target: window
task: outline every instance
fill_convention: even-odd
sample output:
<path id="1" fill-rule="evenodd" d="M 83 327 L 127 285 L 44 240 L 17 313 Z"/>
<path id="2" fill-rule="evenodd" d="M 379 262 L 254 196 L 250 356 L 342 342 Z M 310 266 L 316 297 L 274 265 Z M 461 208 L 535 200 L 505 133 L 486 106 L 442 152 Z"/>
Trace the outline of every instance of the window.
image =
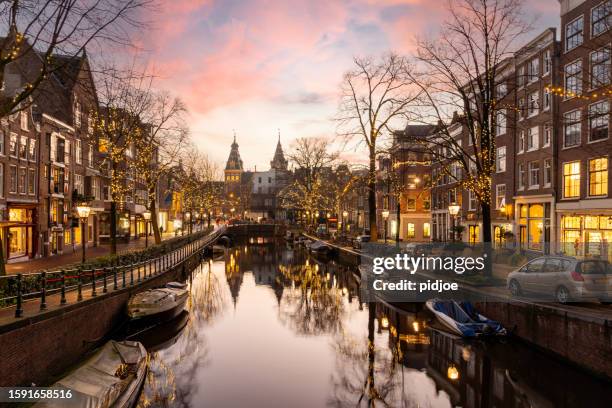
<path id="1" fill-rule="evenodd" d="M 529 163 L 529 187 L 530 189 L 539 188 L 539 184 L 540 168 L 539 163 L 538 161 L 534 161 Z"/>
<path id="2" fill-rule="evenodd" d="M 416 200 L 413 198 L 408 198 L 407 201 L 407 210 L 411 211 L 415 211 L 416 209 Z"/>
<path id="3" fill-rule="evenodd" d="M 84 195 L 84 189 L 83 176 L 79 174 L 75 174 L 74 177 L 74 190 L 76 190 L 78 194 L 83 195 Z"/>
<path id="4" fill-rule="evenodd" d="M 552 59 L 551 50 L 549 49 L 544 52 L 543 61 L 544 61 L 543 70 L 543 75 L 546 75 L 550 73 L 552 68 Z"/>
<path id="5" fill-rule="evenodd" d="M 36 162 L 36 142 L 38 142 L 34 139 L 30 139 L 29 142 L 29 160 L 34 162 L 35 160 Z"/>
<path id="6" fill-rule="evenodd" d="M 523 153 L 525 148 L 525 131 L 521 131 L 519 134 L 518 143 L 518 153 Z"/>
<path id="7" fill-rule="evenodd" d="M 580 17 L 571 22 L 566 25 L 565 30 L 565 46 L 566 52 L 582 44 L 583 40 L 584 18 L 585 17 L 581 16 Z"/>
<path id="8" fill-rule="evenodd" d="M 612 1 L 607 0 L 595 7 L 591 11 L 591 36 L 594 37 L 608 30 L 612 23 Z"/>
<path id="9" fill-rule="evenodd" d="M 496 96 L 498 100 L 501 99 L 507 95 L 507 87 L 506 83 L 499 83 L 496 88 Z"/>
<path id="10" fill-rule="evenodd" d="M 5 153 L 4 147 L 5 143 L 5 134 L 1 129 L 0 131 L 0 155 L 4 155 Z"/>
<path id="11" fill-rule="evenodd" d="M 540 112 L 539 111 L 539 92 L 538 91 L 534 92 L 529 95 L 528 104 L 528 116 L 530 117 L 535 115 Z"/>
<path id="12" fill-rule="evenodd" d="M 596 141 L 606 139 L 608 138 L 609 129 L 609 103 L 606 99 L 589 106 L 589 141 Z"/>
<path id="13" fill-rule="evenodd" d="M 27 110 L 22 110 L 20 113 L 20 121 L 21 129 L 25 131 L 27 131 L 29 130 L 28 123 L 28 114 Z"/>
<path id="14" fill-rule="evenodd" d="M 80 102 L 75 100 L 74 105 L 74 119 L 75 127 L 80 127 L 81 123 L 81 106 Z"/>
<path id="15" fill-rule="evenodd" d="M 18 138 L 16 133 L 10 133 L 9 150 L 9 155 L 16 157 L 17 156 L 17 152 Z"/>
<path id="16" fill-rule="evenodd" d="M 4 197 L 4 164 L 2 163 L 0 163 L 0 197 Z"/>
<path id="17" fill-rule="evenodd" d="M 570 147 L 579 145 L 581 141 L 581 112 L 578 110 L 564 114 L 565 129 L 564 130 L 564 147 Z"/>
<path id="18" fill-rule="evenodd" d="M 19 157 L 24 160 L 27 159 L 28 147 L 28 140 L 27 136 L 21 136 L 20 140 L 19 151 Z"/>
<path id="19" fill-rule="evenodd" d="M 502 135 L 506 133 L 506 113 L 503 109 L 502 111 L 498 111 L 496 115 L 496 134 L 497 136 Z"/>
<path id="20" fill-rule="evenodd" d="M 26 183 L 27 173 L 26 175 L 27 170 L 25 167 L 21 167 L 19 173 L 19 193 L 22 194 L 26 194 Z"/>
<path id="21" fill-rule="evenodd" d="M 530 82 L 532 82 L 538 79 L 539 75 L 539 57 L 537 57 L 530 60 L 527 66 L 527 70 L 528 80 Z"/>
<path id="22" fill-rule="evenodd" d="M 550 146 L 552 138 L 552 125 L 550 124 L 545 124 L 544 127 L 543 142 L 542 147 L 546 147 Z"/>
<path id="23" fill-rule="evenodd" d="M 17 167 L 13 165 L 11 165 L 9 171 L 10 171 L 9 176 L 9 192 L 12 193 L 17 193 Z"/>
<path id="24" fill-rule="evenodd" d="M 94 177 L 91 182 L 92 182 L 91 189 L 92 189 L 91 194 L 95 200 L 100 200 L 100 181 L 99 179 Z M 146 205 L 147 205 L 147 195 L 146 191 L 142 191 L 142 195 L 141 204 Z"/>
<path id="25" fill-rule="evenodd" d="M 407 231 L 406 238 L 414 238 L 415 236 L 415 224 L 413 223 L 407 223 Z"/>
<path id="26" fill-rule="evenodd" d="M 472 190 L 468 190 L 468 210 L 472 211 L 476 210 L 476 198 L 474 193 Z"/>
<path id="27" fill-rule="evenodd" d="M 545 159 L 544 162 L 544 186 L 546 187 L 550 187 L 552 182 L 552 160 L 550 159 Z"/>
<path id="28" fill-rule="evenodd" d="M 563 198 L 574 198 L 580 196 L 580 161 L 576 161 L 572 162 L 564 163 L 563 168 Z"/>
<path id="29" fill-rule="evenodd" d="M 517 81 L 517 85 L 519 88 L 525 85 L 525 66 L 521 66 L 518 71 Z"/>
<path id="30" fill-rule="evenodd" d="M 72 151 L 71 150 L 71 141 L 69 140 L 65 140 L 64 153 L 64 161 L 66 164 L 70 164 L 71 160 Z"/>
<path id="31" fill-rule="evenodd" d="M 75 142 L 75 162 L 78 164 L 82 164 L 82 149 L 81 140 L 78 140 L 78 138 Z"/>
<path id="32" fill-rule="evenodd" d="M 608 193 L 608 157 L 589 159 L 589 196 L 606 196 Z"/>
<path id="33" fill-rule="evenodd" d="M 496 170 L 498 173 L 501 172 L 505 172 L 506 170 L 506 148 L 507 147 L 503 146 L 497 148 L 496 163 Z"/>
<path id="34" fill-rule="evenodd" d="M 424 224 L 423 222 L 423 238 L 430 238 L 431 234 L 431 226 L 429 222 L 425 222 Z"/>
<path id="35" fill-rule="evenodd" d="M 527 132 L 527 151 L 537 150 L 539 147 L 539 129 L 536 125 L 536 127 L 529 128 Z"/>
<path id="36" fill-rule="evenodd" d="M 566 96 L 571 97 L 581 94 L 582 90 L 582 60 L 578 60 L 565 66 L 565 82 Z"/>
<path id="37" fill-rule="evenodd" d="M 526 174 L 525 165 L 524 163 L 520 163 L 518 167 L 518 181 L 519 185 L 518 189 L 521 190 L 525 189 L 526 181 Z"/>
<path id="38" fill-rule="evenodd" d="M 525 98 L 520 98 L 518 101 L 518 112 L 519 120 L 521 120 L 524 118 L 525 112 Z"/>
<path id="39" fill-rule="evenodd" d="M 95 167 L 94 166 L 94 151 L 93 146 L 92 144 L 88 144 L 87 147 L 87 158 L 88 162 L 87 165 L 91 168 Z"/>
<path id="40" fill-rule="evenodd" d="M 550 109 L 551 103 L 551 94 L 549 89 L 545 89 L 544 91 L 543 98 L 543 110 L 546 111 Z"/>
<path id="41" fill-rule="evenodd" d="M 36 183 L 36 170 L 31 168 L 29 169 L 28 170 L 28 194 L 31 195 L 35 195 Z"/>
<path id="42" fill-rule="evenodd" d="M 590 58 L 591 65 L 590 66 L 591 71 L 590 74 L 591 83 L 590 85 L 593 89 L 610 84 L 610 69 L 611 59 L 610 50 L 607 46 L 591 53 Z"/>
<path id="43" fill-rule="evenodd" d="M 499 184 L 497 185 L 496 186 L 496 196 L 495 198 L 496 206 L 495 208 L 499 210 L 506 206 L 505 205 L 505 200 L 506 188 L 505 184 Z"/>

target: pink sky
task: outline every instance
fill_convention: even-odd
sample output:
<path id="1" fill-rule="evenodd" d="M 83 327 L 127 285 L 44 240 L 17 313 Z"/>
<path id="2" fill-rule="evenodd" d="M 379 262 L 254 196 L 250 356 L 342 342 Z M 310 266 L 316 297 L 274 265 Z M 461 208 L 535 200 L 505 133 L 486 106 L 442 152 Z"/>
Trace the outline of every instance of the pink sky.
<path id="1" fill-rule="evenodd" d="M 286 152 L 295 138 L 317 136 L 334 138 L 335 127 L 331 120 L 336 112 L 338 98 L 337 94 L 342 73 L 351 67 L 351 60 L 354 55 L 377 55 L 389 50 L 408 53 L 411 49 L 414 36 L 432 33 L 444 19 L 444 1 L 440 0 L 280 0 L 176 0 L 165 2 L 152 18 L 155 22 L 154 32 L 142 40 L 156 68 L 162 75 L 160 85 L 184 99 L 190 109 L 190 125 L 193 139 L 210 157 L 221 165 L 225 164 L 235 128 L 245 168 L 267 170 L 275 148 L 278 130 Z M 558 24 L 559 4 L 557 0 L 535 0 L 530 2 L 528 12 L 538 16 L 541 29 Z M 354 152 L 347 152 L 352 158 L 360 156 Z"/>

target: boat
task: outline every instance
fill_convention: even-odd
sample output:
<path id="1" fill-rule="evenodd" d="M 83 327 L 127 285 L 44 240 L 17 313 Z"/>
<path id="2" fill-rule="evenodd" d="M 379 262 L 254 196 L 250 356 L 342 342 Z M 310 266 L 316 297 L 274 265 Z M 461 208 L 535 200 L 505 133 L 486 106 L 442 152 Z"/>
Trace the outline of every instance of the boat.
<path id="1" fill-rule="evenodd" d="M 161 321 L 167 321 L 177 316 L 184 308 L 188 295 L 187 289 L 169 288 L 162 288 L 146 290 L 135 295 L 128 301 L 127 309 L 127 313 L 132 321 L 148 321 L 152 320 Z"/>
<path id="2" fill-rule="evenodd" d="M 213 255 L 224 254 L 226 249 L 226 247 L 222 245 L 213 245 L 212 248 Z"/>
<path id="3" fill-rule="evenodd" d="M 163 323 L 149 327 L 145 329 L 132 334 L 127 338 L 141 342 L 148 352 L 153 352 L 166 348 L 175 343 L 176 343 L 183 333 L 191 316 L 187 310 L 183 310 L 177 317 Z"/>
<path id="4" fill-rule="evenodd" d="M 91 408 L 128 408 L 134 406 L 138 398 L 146 376 L 148 363 L 147 352 L 141 342 L 129 341 L 109 341 L 81 365 L 69 374 L 53 384 L 52 389 L 70 390 L 73 395 L 70 402 L 79 406 Z M 67 401 L 60 399 L 40 401 L 35 407 L 58 408 L 67 406 Z"/>
<path id="5" fill-rule="evenodd" d="M 165 287 L 167 288 L 178 289 L 186 289 L 188 284 L 179 282 L 173 281 L 171 282 L 166 283 Z"/>
<path id="6" fill-rule="evenodd" d="M 491 320 L 477 312 L 471 303 L 467 302 L 458 302 L 451 300 L 430 299 L 426 302 L 426 306 L 435 316 L 438 321 L 449 331 L 462 337 L 501 336 L 505 336 L 507 333 L 506 329 L 498 322 Z"/>
<path id="7" fill-rule="evenodd" d="M 315 241 L 306 246 L 310 252 L 320 254 L 329 254 L 334 251 L 333 250 L 334 248 L 330 245 L 323 241 Z"/>

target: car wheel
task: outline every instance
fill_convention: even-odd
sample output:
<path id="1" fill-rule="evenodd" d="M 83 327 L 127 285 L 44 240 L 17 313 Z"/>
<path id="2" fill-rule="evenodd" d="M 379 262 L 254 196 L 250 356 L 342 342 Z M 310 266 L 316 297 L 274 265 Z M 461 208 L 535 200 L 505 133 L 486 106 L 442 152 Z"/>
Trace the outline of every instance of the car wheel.
<path id="1" fill-rule="evenodd" d="M 522 292 L 520 285 L 517 281 L 513 279 L 513 280 L 510 281 L 509 286 L 510 291 L 513 296 L 519 296 L 523 293 Z"/>
<path id="2" fill-rule="evenodd" d="M 567 303 L 570 299 L 570 295 L 568 290 L 565 286 L 561 286 L 557 288 L 555 295 L 558 302 L 563 304 Z"/>

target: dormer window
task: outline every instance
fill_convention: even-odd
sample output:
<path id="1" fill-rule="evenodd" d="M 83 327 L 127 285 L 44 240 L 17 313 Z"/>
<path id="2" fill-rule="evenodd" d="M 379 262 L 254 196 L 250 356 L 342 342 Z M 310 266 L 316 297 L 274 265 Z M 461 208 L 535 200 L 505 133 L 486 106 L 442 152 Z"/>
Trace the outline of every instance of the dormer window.
<path id="1" fill-rule="evenodd" d="M 29 130 L 28 123 L 28 115 L 27 110 L 23 110 L 20 113 L 21 130 L 27 131 Z"/>

